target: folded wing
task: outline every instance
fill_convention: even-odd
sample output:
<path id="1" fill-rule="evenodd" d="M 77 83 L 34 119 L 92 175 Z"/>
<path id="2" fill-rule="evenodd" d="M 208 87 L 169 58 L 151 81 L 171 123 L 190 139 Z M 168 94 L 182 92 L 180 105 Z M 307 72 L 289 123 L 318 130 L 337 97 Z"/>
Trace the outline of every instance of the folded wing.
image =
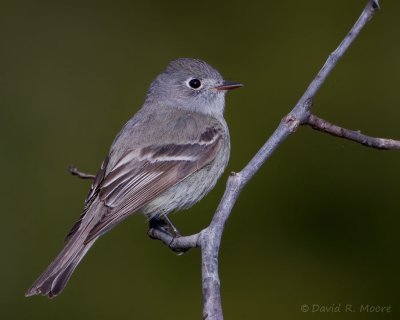
<path id="1" fill-rule="evenodd" d="M 152 145 L 126 152 L 109 172 L 105 175 L 106 168 L 102 168 L 98 174 L 101 180 L 96 179 L 85 203 L 90 206 L 91 198 L 98 196 L 107 208 L 99 221 L 91 230 L 85 242 L 87 243 L 105 233 L 121 221 L 139 209 L 165 191 L 200 169 L 209 164 L 214 160 L 223 142 L 222 130 L 218 128 L 207 128 L 196 142 L 188 144 L 178 144 Z M 79 228 L 79 220 L 69 236 Z"/>

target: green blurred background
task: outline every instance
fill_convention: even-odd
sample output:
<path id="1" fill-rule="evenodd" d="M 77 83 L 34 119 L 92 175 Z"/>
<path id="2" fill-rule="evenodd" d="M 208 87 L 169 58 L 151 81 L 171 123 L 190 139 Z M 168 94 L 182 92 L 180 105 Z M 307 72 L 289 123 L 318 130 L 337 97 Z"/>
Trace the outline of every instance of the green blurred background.
<path id="1" fill-rule="evenodd" d="M 119 129 L 142 104 L 148 85 L 170 60 L 180 57 L 194 57 L 206 60 L 220 71 L 226 79 L 242 82 L 247 86 L 228 95 L 226 114 L 232 137 L 232 151 L 229 171 L 240 170 L 254 154 L 301 95 L 328 55 L 342 39 L 364 7 L 365 0 L 307 1 L 97 1 L 0 1 L 0 110 L 2 189 L 0 287 L 0 319 L 200 319 L 202 306 L 199 251 L 194 249 L 182 256 L 176 256 L 160 243 L 148 239 L 145 219 L 140 215 L 132 217 L 101 239 L 80 265 L 63 294 L 52 301 L 42 297 L 24 298 L 24 292 L 62 247 L 63 238 L 80 213 L 90 183 L 68 176 L 67 167 L 71 162 L 84 171 L 95 173 Z M 277 151 L 244 190 L 234 209 L 224 234 L 220 259 L 223 305 L 226 319 L 399 319 L 399 206 L 400 152 L 370 149 L 301 127 Z M 400 2 L 382 1 L 382 9 L 362 33 L 329 78 L 315 100 L 314 111 L 333 122 L 373 135 L 400 138 L 400 36 Z M 222 194 L 226 179 L 226 174 L 213 192 L 188 212 L 174 215 L 173 219 L 184 234 L 196 233 L 208 224 Z M 332 306 L 352 304 L 357 311 L 361 304 L 391 306 L 392 313 L 303 313 L 300 309 L 303 304 Z"/>

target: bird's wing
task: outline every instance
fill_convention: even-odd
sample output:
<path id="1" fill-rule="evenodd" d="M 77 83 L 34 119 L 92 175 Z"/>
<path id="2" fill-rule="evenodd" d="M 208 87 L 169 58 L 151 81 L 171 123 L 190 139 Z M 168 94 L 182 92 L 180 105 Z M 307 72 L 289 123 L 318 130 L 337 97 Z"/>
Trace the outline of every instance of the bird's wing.
<path id="1" fill-rule="evenodd" d="M 101 182 L 95 181 L 86 201 L 87 206 L 90 206 L 91 198 L 98 196 L 107 208 L 99 221 L 90 232 L 85 242 L 89 242 L 109 230 L 132 213 L 136 211 L 165 191 L 195 172 L 213 161 L 223 142 L 223 132 L 221 128 L 209 127 L 201 135 L 197 141 L 185 144 L 152 145 L 129 151 L 125 153 L 108 173 L 104 174 L 104 169 L 100 170 Z M 74 228 L 79 229 L 79 225 Z"/>

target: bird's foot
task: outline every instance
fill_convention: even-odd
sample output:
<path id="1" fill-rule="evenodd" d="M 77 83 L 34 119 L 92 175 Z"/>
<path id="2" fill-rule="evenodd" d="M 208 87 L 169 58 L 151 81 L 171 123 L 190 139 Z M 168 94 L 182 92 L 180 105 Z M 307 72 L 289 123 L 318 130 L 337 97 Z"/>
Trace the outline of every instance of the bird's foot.
<path id="1" fill-rule="evenodd" d="M 174 241 L 181 236 L 180 232 L 172 222 L 167 216 L 160 216 L 158 217 L 153 217 L 149 222 L 149 228 L 148 233 L 149 237 L 156 240 L 160 240 L 166 244 L 172 251 L 178 255 L 181 255 L 189 249 L 179 249 L 174 246 Z"/>

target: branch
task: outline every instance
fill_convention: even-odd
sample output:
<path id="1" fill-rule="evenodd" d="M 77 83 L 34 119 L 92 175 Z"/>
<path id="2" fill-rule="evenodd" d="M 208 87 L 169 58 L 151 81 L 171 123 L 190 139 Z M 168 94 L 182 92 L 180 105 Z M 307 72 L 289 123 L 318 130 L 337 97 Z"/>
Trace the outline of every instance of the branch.
<path id="1" fill-rule="evenodd" d="M 336 50 L 331 53 L 324 65 L 290 113 L 283 119 L 272 135 L 244 168 L 240 173 L 234 173 L 229 177 L 226 189 L 224 194 L 209 226 L 201 232 L 196 245 L 201 247 L 202 255 L 202 276 L 203 298 L 203 319 L 212 320 L 222 320 L 223 318 L 220 291 L 220 283 L 218 271 L 218 255 L 223 231 L 227 220 L 235 203 L 244 187 L 265 162 L 285 139 L 297 129 L 300 124 L 306 123 L 310 117 L 313 98 L 327 78 L 330 73 L 366 24 L 374 15 L 379 8 L 379 4 L 377 0 L 370 0 L 367 4 L 357 21 Z"/>
<path id="2" fill-rule="evenodd" d="M 174 237 L 166 233 L 154 228 L 149 228 L 148 234 L 151 238 L 156 239 L 161 241 L 165 244 L 171 249 L 176 252 L 182 253 L 189 249 L 194 248 L 199 246 L 199 240 L 201 232 L 193 235 L 187 236 Z"/>
<path id="3" fill-rule="evenodd" d="M 74 175 L 82 179 L 95 179 L 95 175 L 91 174 L 84 173 L 79 171 L 74 165 L 70 165 L 68 169 L 71 175 Z"/>
<path id="4" fill-rule="evenodd" d="M 341 138 L 347 139 L 361 144 L 368 147 L 384 150 L 400 150 L 400 141 L 391 139 L 380 138 L 368 136 L 363 134 L 359 131 L 355 131 L 340 127 L 329 122 L 312 114 L 311 114 L 306 123 L 303 124 L 311 126 L 315 130 L 327 133 L 334 136 Z"/>

